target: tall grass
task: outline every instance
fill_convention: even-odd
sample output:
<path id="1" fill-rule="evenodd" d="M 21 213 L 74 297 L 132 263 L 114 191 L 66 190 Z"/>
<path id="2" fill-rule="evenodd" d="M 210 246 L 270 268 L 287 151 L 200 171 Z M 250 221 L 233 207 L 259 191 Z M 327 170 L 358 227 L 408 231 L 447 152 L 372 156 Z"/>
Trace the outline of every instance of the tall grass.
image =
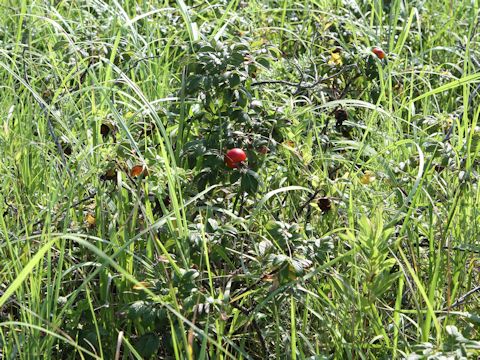
<path id="1" fill-rule="evenodd" d="M 132 359 L 155 358 L 195 359 L 338 358 L 472 357 L 479 355 L 479 263 L 478 116 L 479 65 L 478 3 L 470 1 L 373 0 L 339 1 L 308 0 L 230 1 L 2 1 L 0 5 L 0 171 L 0 359 Z M 269 136 L 232 132 L 243 141 L 264 141 L 270 152 L 256 157 L 258 190 L 244 192 L 233 175 L 239 171 L 221 168 L 217 183 L 200 186 L 199 175 L 211 165 L 206 156 L 222 161 L 227 138 L 191 163 L 185 150 L 209 132 L 205 118 L 196 116 L 204 101 L 190 90 L 189 74 L 202 52 L 198 42 L 232 44 L 244 40 L 252 50 L 272 54 L 272 63 L 247 81 L 253 97 L 262 103 L 262 123 L 287 121 L 278 143 L 272 131 Z M 371 55 L 372 46 L 382 47 L 388 56 L 382 62 Z M 342 126 L 334 123 L 339 108 L 348 114 Z M 138 176 L 131 171 L 135 165 L 149 169 Z M 333 79 L 315 82 L 334 73 Z"/>

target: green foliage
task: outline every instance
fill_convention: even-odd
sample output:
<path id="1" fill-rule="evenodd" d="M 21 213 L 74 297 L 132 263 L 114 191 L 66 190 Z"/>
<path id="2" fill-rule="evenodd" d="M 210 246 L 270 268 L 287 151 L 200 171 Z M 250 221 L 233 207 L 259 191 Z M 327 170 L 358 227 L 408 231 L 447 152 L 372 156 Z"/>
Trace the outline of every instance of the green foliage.
<path id="1" fill-rule="evenodd" d="M 248 149 L 249 170 L 241 176 L 241 191 L 252 194 L 256 192 L 260 183 L 259 176 L 255 172 L 260 164 L 258 152 L 262 149 L 273 149 L 278 142 L 282 141 L 281 129 L 287 122 L 276 114 L 274 109 L 264 106 L 256 99 L 252 87 L 252 82 L 260 71 L 268 69 L 271 62 L 275 60 L 274 52 L 265 47 L 253 50 L 247 38 L 232 38 L 225 42 L 216 41 L 212 43 L 201 42 L 195 45 L 190 59 L 185 69 L 186 79 L 179 95 L 195 99 L 195 104 L 182 110 L 189 115 L 185 121 L 189 132 L 182 134 L 182 140 L 185 144 L 180 152 L 190 168 L 203 168 L 194 180 L 200 189 L 204 189 L 207 185 L 223 181 L 227 176 L 224 170 L 223 161 L 225 150 L 236 147 Z M 236 171 L 231 176 L 231 183 L 236 182 L 240 176 Z M 194 130 L 190 124 L 195 124 Z"/>
<path id="2" fill-rule="evenodd" d="M 440 351 L 436 350 L 435 346 L 430 343 L 422 343 L 415 347 L 415 353 L 410 354 L 408 357 L 409 360 L 431 359 L 433 360 L 450 358 L 455 359 L 467 359 L 472 358 L 480 353 L 480 342 L 467 339 L 461 334 L 456 326 L 450 325 L 446 327 L 447 335 L 445 343 Z"/>
<path id="3" fill-rule="evenodd" d="M 3 4 L 0 25 L 0 147 L 2 175 L 0 183 L 0 359 L 210 359 L 471 358 L 479 355 L 478 279 L 480 199 L 478 185 L 480 48 L 477 23 L 478 3 L 470 1 L 372 0 L 164 1 L 78 1 L 48 2 L 14 1 Z M 224 156 L 232 147 L 244 150 L 247 160 L 228 167 Z M 371 51 L 377 46 L 385 52 L 383 59 Z"/>
<path id="4" fill-rule="evenodd" d="M 373 220 L 369 220 L 365 215 L 359 221 L 359 233 L 357 239 L 361 247 L 365 260 L 365 265 L 360 265 L 364 276 L 362 280 L 366 283 L 365 294 L 369 299 L 369 301 L 374 301 L 382 296 L 396 281 L 401 273 L 392 270 L 398 261 L 390 255 L 390 246 L 395 246 L 390 242 L 394 231 L 393 227 L 385 230 L 381 214 L 382 210 L 378 209 Z"/>

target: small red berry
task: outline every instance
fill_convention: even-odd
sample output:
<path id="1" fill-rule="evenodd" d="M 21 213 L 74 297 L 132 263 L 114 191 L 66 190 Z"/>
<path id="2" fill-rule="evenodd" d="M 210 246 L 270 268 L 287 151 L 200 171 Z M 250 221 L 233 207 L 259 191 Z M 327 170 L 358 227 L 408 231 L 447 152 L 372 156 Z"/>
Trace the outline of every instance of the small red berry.
<path id="1" fill-rule="evenodd" d="M 232 168 L 238 168 L 242 162 L 246 160 L 247 156 L 245 152 L 241 149 L 237 148 L 233 148 L 233 149 L 228 150 L 224 158 L 225 163 L 227 167 Z"/>
<path id="2" fill-rule="evenodd" d="M 384 59 L 386 55 L 385 53 L 382 49 L 378 47 L 374 47 L 372 50 L 373 53 L 380 59 Z"/>

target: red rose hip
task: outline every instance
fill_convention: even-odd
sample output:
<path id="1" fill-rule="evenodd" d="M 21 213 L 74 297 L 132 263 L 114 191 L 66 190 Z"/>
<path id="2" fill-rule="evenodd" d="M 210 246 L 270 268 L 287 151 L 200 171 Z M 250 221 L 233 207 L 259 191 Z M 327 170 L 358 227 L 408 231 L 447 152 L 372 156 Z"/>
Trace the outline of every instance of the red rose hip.
<path id="1" fill-rule="evenodd" d="M 233 149 L 228 150 L 224 158 L 225 163 L 227 167 L 232 168 L 238 168 L 242 162 L 246 160 L 247 156 L 245 152 L 241 149 L 237 148 L 233 148 Z"/>
<path id="2" fill-rule="evenodd" d="M 374 47 L 372 50 L 373 53 L 380 59 L 384 59 L 386 55 L 385 53 L 382 49 L 378 47 Z"/>

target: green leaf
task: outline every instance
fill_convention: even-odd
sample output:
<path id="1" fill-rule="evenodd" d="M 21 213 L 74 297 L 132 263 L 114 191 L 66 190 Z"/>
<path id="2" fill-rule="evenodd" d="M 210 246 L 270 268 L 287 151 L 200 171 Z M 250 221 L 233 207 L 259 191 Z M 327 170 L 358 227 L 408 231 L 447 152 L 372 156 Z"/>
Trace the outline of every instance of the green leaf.
<path id="1" fill-rule="evenodd" d="M 242 176 L 241 186 L 241 190 L 246 192 L 250 194 L 254 194 L 258 192 L 258 190 L 260 183 L 260 179 L 259 175 L 255 172 L 251 170 L 247 170 L 249 171 Z"/>
<path id="2" fill-rule="evenodd" d="M 229 64 L 235 67 L 239 67 L 244 61 L 244 56 L 242 53 L 238 52 L 233 52 L 228 60 L 228 64 Z"/>
<path id="3" fill-rule="evenodd" d="M 232 112 L 230 116 L 231 119 L 236 121 L 240 123 L 248 123 L 250 119 L 249 115 L 244 111 L 242 110 L 236 110 Z"/>
<path id="4" fill-rule="evenodd" d="M 288 225 L 280 222 L 273 221 L 269 221 L 266 225 L 266 229 L 271 237 L 272 237 L 280 248 L 284 248 L 289 240 L 292 236 L 292 235 L 288 230 Z"/>
<path id="5" fill-rule="evenodd" d="M 250 95 L 243 89 L 238 89 L 235 91 L 235 95 L 237 102 L 237 103 L 240 107 L 244 108 L 247 106 Z"/>
<path id="6" fill-rule="evenodd" d="M 235 171 L 231 173 L 230 178 L 230 182 L 233 184 L 237 182 L 242 176 L 242 172 L 241 174 L 239 171 Z"/>
<path id="7" fill-rule="evenodd" d="M 192 75 L 187 78 L 186 83 L 186 89 L 187 93 L 192 94 L 198 91 L 202 86 L 203 80 L 204 82 L 204 77 L 200 75 Z"/>
<path id="8" fill-rule="evenodd" d="M 234 88 L 241 84 L 241 80 L 239 75 L 234 73 L 235 74 L 231 74 L 231 75 L 228 79 L 230 86 L 230 87 Z"/>
<path id="9" fill-rule="evenodd" d="M 263 256 L 272 248 L 272 243 L 268 240 L 264 240 L 259 243 L 258 247 L 260 255 Z"/>
<path id="10" fill-rule="evenodd" d="M 147 333 L 140 337 L 135 343 L 135 347 L 139 354 L 144 358 L 150 358 L 155 355 L 158 351 L 160 347 L 161 343 L 158 335 L 151 333 Z"/>
<path id="11" fill-rule="evenodd" d="M 200 53 L 212 53 L 217 51 L 211 46 L 209 45 L 205 45 L 201 47 L 200 48 L 198 51 Z"/>
<path id="12" fill-rule="evenodd" d="M 207 232 L 212 233 L 217 231 L 219 226 L 218 227 L 218 222 L 214 219 L 210 218 L 207 220 L 206 229 L 207 227 Z"/>
<path id="13" fill-rule="evenodd" d="M 55 239 L 48 242 L 42 247 L 38 251 L 32 258 L 25 266 L 22 271 L 18 274 L 13 282 L 8 287 L 3 293 L 3 294 L 0 298 L 0 309 L 5 304 L 9 297 L 13 295 L 17 289 L 18 289 L 31 273 L 37 265 L 42 259 L 46 252 L 54 245 Z"/>
<path id="14" fill-rule="evenodd" d="M 256 62 L 259 64 L 264 67 L 268 69 L 270 66 L 270 62 L 265 58 L 258 58 L 257 57 Z"/>
<path id="15" fill-rule="evenodd" d="M 144 326 L 146 326 L 154 324 L 157 317 L 157 310 L 153 303 L 146 301 L 140 300 L 142 301 L 137 301 L 131 304 L 128 309 L 128 317 L 133 320 L 134 319 L 140 320 L 144 322 Z"/>
<path id="16" fill-rule="evenodd" d="M 64 48 L 69 44 L 68 41 L 64 40 L 60 40 L 53 46 L 53 50 L 55 51 L 58 51 Z"/>
<path id="17" fill-rule="evenodd" d="M 205 140 L 194 140 L 185 144 L 182 151 L 182 156 L 188 155 L 197 156 L 201 156 L 205 154 L 206 150 Z"/>

